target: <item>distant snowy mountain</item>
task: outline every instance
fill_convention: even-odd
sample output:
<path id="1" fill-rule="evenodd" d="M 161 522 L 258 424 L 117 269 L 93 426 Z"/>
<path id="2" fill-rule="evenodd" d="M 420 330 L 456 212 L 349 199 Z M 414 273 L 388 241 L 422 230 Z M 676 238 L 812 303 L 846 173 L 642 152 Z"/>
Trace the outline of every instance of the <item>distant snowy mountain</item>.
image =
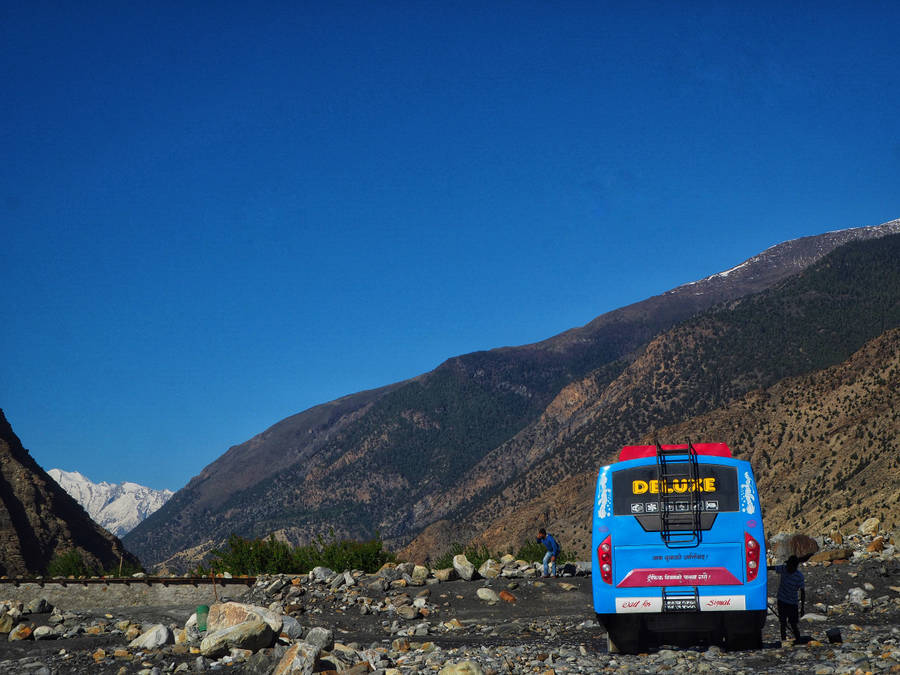
<path id="1" fill-rule="evenodd" d="M 162 506 L 174 493 L 170 490 L 156 490 L 131 482 L 119 484 L 105 482 L 95 483 L 78 472 L 69 472 L 54 468 L 46 472 L 86 510 L 92 519 L 117 536 L 122 536 L 135 527 L 148 516 Z"/>

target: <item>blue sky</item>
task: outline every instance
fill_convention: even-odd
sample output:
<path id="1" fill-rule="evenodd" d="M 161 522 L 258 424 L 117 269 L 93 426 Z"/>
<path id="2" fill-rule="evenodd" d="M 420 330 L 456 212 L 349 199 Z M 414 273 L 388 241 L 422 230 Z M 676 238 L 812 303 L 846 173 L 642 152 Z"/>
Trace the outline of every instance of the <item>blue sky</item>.
<path id="1" fill-rule="evenodd" d="M 618 307 L 722 270 L 786 239 L 900 218 L 900 6 L 895 3 L 734 3 L 216 2 L 9 2 L 0 7 L 0 52 L 3 62 L 0 192 L 3 261 L 0 265 L 0 407 L 40 465 L 80 471 L 94 480 L 127 481 L 177 489 L 218 456 L 284 417 L 335 397 L 414 376 L 459 353 L 541 340 Z"/>

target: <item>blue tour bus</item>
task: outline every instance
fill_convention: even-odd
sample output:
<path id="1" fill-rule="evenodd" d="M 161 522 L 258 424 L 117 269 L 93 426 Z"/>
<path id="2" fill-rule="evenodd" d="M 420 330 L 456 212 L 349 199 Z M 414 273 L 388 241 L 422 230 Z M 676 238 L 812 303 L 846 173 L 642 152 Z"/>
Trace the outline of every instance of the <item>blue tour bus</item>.
<path id="1" fill-rule="evenodd" d="M 725 443 L 690 443 L 679 445 L 624 446 L 617 462 L 599 469 L 592 526 L 593 550 L 598 558 L 592 576 L 594 609 L 607 631 L 610 651 L 634 653 L 654 644 L 693 644 L 703 641 L 733 649 L 759 647 L 767 611 L 767 587 L 765 539 L 756 484 L 749 462 L 735 459 Z"/>

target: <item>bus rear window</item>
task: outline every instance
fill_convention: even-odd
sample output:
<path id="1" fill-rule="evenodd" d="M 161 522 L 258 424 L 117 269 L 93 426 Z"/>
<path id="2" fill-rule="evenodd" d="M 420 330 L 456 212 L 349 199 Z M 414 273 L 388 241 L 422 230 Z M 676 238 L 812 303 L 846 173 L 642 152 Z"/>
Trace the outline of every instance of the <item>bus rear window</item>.
<path id="1" fill-rule="evenodd" d="M 656 464 L 614 471 L 612 477 L 614 515 L 634 515 L 657 513 L 660 506 L 660 491 L 668 492 L 670 501 L 675 497 L 676 503 L 679 494 L 684 494 L 686 505 L 694 493 L 701 510 L 714 513 L 739 510 L 737 471 L 733 466 L 700 463 L 698 467 L 699 473 L 697 480 L 682 478 L 669 479 L 664 486 L 660 485 Z"/>

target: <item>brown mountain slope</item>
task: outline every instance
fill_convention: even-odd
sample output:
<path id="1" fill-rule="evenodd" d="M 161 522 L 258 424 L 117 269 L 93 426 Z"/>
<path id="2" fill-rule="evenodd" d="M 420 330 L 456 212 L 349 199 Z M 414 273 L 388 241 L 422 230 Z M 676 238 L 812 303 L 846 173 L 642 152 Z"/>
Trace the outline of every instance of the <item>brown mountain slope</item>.
<path id="1" fill-rule="evenodd" d="M 786 379 L 767 389 L 751 392 L 728 406 L 633 440 L 637 443 L 698 441 L 728 441 L 736 455 L 750 461 L 757 476 L 767 531 L 794 530 L 821 532 L 855 526 L 863 519 L 876 515 L 888 529 L 900 527 L 900 329 L 894 329 L 871 341 L 842 364 L 812 374 Z M 588 470 L 564 480 L 535 499 L 526 501 L 517 510 L 487 525 L 473 543 L 498 550 L 515 548 L 531 535 L 536 523 L 548 523 L 568 549 L 583 557 L 589 556 L 591 511 L 597 470 Z"/>
<path id="2" fill-rule="evenodd" d="M 118 539 L 91 520 L 82 507 L 59 486 L 33 459 L 25 450 L 0 409 L 0 574 L 8 576 L 43 573 L 51 559 L 74 548 L 80 552 L 88 566 L 108 570 L 113 569 L 119 564 L 120 556 L 128 565 L 137 566 L 138 560 L 125 550 Z"/>
<path id="3" fill-rule="evenodd" d="M 563 507 L 577 491 L 568 480 L 574 475 L 592 471 L 614 457 L 620 447 L 664 427 L 713 410 L 754 389 L 770 386 L 785 377 L 813 371 L 841 362 L 887 327 L 900 326 L 900 236 L 869 242 L 854 243 L 842 248 L 802 274 L 766 292 L 737 301 L 700 315 L 659 336 L 605 388 L 588 379 L 565 389 L 539 419 L 499 449 L 485 456 L 463 482 L 468 501 L 453 513 L 441 513 L 440 538 L 434 530 L 425 532 L 432 539 L 465 541 L 507 519 L 515 522 L 531 502 L 548 504 L 548 494 L 564 482 L 569 488 L 555 500 Z M 406 551 L 420 558 L 425 548 L 415 540 Z M 475 492 L 480 485 L 490 481 L 490 491 Z M 584 533 L 577 538 L 586 546 Z"/>
<path id="4" fill-rule="evenodd" d="M 184 549 L 222 543 L 232 531 L 243 536 L 264 536 L 274 531 L 297 543 L 333 528 L 339 536 L 370 537 L 377 531 L 393 545 L 404 543 L 438 521 L 471 527 L 482 519 L 468 517 L 491 495 L 528 470 L 534 474 L 533 489 L 544 489 L 593 463 L 595 443 L 589 437 L 572 440 L 581 418 L 566 409 L 547 411 L 562 391 L 583 397 L 584 419 L 596 419 L 595 399 L 655 336 L 714 304 L 738 299 L 784 281 L 848 241 L 873 239 L 900 231 L 900 220 L 875 227 L 840 231 L 779 244 L 731 270 L 677 288 L 665 294 L 610 312 L 583 326 L 538 343 L 469 354 L 449 359 L 435 370 L 408 381 L 325 404 L 284 420 L 251 440 L 229 450 L 124 538 L 128 547 L 152 565 Z M 692 412 L 685 409 L 654 417 L 656 425 L 677 421 Z M 560 472 L 546 462 L 559 447 L 567 463 Z"/>

